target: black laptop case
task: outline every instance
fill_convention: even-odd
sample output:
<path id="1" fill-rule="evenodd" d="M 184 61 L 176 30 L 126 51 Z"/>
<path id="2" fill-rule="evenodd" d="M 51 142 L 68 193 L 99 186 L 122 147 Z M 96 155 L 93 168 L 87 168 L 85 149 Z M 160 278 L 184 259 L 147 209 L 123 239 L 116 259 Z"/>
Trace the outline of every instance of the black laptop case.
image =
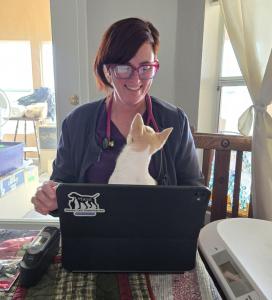
<path id="1" fill-rule="evenodd" d="M 203 223 L 211 191 L 204 187 L 115 185 L 69 184 L 60 184 L 57 189 L 57 195 L 60 219 L 60 226 L 62 237 L 62 263 L 64 268 L 71 271 L 110 272 L 180 272 L 192 269 L 195 265 L 198 235 Z"/>

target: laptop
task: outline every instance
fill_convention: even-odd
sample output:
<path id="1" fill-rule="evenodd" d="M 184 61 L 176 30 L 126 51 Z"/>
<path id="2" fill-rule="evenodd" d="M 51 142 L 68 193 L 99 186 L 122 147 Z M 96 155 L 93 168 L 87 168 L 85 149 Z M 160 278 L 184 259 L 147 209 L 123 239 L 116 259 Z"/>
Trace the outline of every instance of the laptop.
<path id="1" fill-rule="evenodd" d="M 204 223 L 204 218 L 211 192 L 206 187 L 192 186 L 164 186 L 105 184 L 61 184 L 57 187 L 57 197 L 59 212 L 62 241 L 62 264 L 65 269 L 76 272 L 181 272 L 193 269 L 195 266 L 197 243 L 200 230 Z"/>

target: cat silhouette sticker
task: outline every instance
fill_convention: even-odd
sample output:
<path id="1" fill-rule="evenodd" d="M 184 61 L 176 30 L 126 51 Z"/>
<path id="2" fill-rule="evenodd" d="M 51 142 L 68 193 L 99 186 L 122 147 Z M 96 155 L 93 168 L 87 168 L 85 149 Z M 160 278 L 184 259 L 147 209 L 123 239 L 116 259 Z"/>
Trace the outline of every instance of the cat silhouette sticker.
<path id="1" fill-rule="evenodd" d="M 100 208 L 98 202 L 97 204 L 97 199 L 100 195 L 100 193 L 96 193 L 92 195 L 82 195 L 76 192 L 72 192 L 68 194 L 69 201 L 68 204 L 69 208 L 65 208 L 64 211 L 68 213 L 73 213 L 75 217 L 76 216 L 89 216 L 93 217 L 97 215 L 97 213 L 105 213 L 105 209 Z"/>

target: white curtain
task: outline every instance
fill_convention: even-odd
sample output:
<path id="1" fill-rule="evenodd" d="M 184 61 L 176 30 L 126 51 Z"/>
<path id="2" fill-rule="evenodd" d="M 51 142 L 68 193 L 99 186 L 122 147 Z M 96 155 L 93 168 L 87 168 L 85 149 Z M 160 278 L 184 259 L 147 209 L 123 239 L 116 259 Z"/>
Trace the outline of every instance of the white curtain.
<path id="1" fill-rule="evenodd" d="M 239 129 L 242 134 L 248 135 L 253 124 L 252 153 L 252 181 L 253 213 L 255 218 L 270 220 L 272 221 L 272 119 L 267 110 L 267 106 L 272 103 L 272 27 L 271 23 L 272 9 L 272 0 L 219 0 L 226 28 L 242 73 L 247 85 L 253 103 L 241 116 L 239 120 Z"/>

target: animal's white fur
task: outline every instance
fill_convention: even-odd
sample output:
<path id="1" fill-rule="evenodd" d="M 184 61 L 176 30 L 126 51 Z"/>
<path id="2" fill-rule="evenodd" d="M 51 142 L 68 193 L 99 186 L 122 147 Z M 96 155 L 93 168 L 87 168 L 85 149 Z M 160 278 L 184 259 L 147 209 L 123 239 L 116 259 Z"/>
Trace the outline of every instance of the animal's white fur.
<path id="1" fill-rule="evenodd" d="M 148 171 L 148 167 L 150 162 L 151 156 L 149 152 L 149 148 L 147 148 L 143 151 L 139 152 L 134 151 L 131 147 L 125 146 L 123 150 L 118 158 L 115 169 L 110 178 L 109 181 L 110 184 L 127 184 L 150 185 L 155 185 L 157 184 L 154 178 L 150 175 Z"/>
<path id="2" fill-rule="evenodd" d="M 156 185 L 157 183 L 155 179 L 150 175 L 148 169 L 151 157 L 157 151 L 162 148 L 171 132 L 173 129 L 165 129 L 163 133 L 157 133 L 151 128 L 144 125 L 141 115 L 137 114 L 134 118 L 131 125 L 130 131 L 127 138 L 127 143 L 121 152 L 117 160 L 115 168 L 109 180 L 109 184 L 127 184 L 150 185 Z"/>

